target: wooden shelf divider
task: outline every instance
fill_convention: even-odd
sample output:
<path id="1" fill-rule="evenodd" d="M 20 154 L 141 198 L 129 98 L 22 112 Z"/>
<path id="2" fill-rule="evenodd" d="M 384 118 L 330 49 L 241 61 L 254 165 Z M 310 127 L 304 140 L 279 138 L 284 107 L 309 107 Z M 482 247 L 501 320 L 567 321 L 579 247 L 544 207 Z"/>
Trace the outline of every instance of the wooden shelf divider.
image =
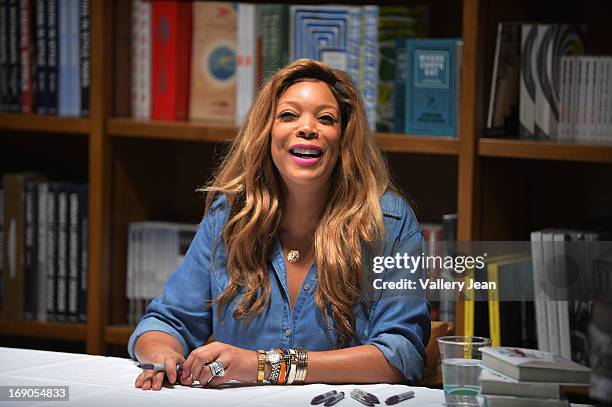
<path id="1" fill-rule="evenodd" d="M 74 341 L 85 341 L 87 328 L 85 323 L 51 322 L 47 322 L 31 320 L 9 319 L 0 319 L 0 330 L 3 336 L 11 336 L 35 338 Z"/>
<path id="2" fill-rule="evenodd" d="M 604 163 L 612 163 L 612 144 L 583 144 L 552 142 L 509 139 L 500 139 L 480 138 L 478 148 L 478 154 L 483 157 L 493 157 L 566 161 L 589 162 Z"/>
<path id="3" fill-rule="evenodd" d="M 387 152 L 414 153 L 450 155 L 457 155 L 459 150 L 459 143 L 457 138 L 452 137 L 430 136 L 424 136 L 400 134 L 388 133 L 377 133 L 376 137 L 382 149 Z"/>
<path id="4" fill-rule="evenodd" d="M 127 346 L 129 338 L 135 327 L 130 326 L 126 325 L 110 325 L 105 327 L 105 342 L 110 345 Z"/>
<path id="5" fill-rule="evenodd" d="M 126 118 L 113 118 L 107 120 L 107 131 L 109 135 L 117 137 L 126 137 L 147 138 L 167 140 L 203 141 L 210 142 L 222 142 L 230 140 L 236 135 L 237 129 L 234 125 L 219 123 L 180 121 L 149 121 Z"/>
<path id="6" fill-rule="evenodd" d="M 90 121 L 88 118 L 72 117 L 48 116 L 35 114 L 15 113 L 0 113 L 0 129 L 6 130 L 30 131 L 34 132 L 55 133 L 81 135 L 88 136 L 90 129 Z"/>

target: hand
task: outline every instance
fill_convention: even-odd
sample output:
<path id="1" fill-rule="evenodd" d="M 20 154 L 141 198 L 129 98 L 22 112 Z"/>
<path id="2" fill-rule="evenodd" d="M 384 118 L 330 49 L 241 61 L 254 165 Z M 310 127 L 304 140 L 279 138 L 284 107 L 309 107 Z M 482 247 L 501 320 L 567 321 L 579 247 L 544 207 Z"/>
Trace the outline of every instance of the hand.
<path id="1" fill-rule="evenodd" d="M 136 379 L 135 383 L 135 387 L 144 390 L 160 390 L 163 383 L 164 375 L 166 375 L 170 383 L 175 383 L 177 378 L 176 365 L 184 362 L 185 358 L 181 354 L 171 350 L 155 353 L 148 362 L 153 363 L 161 363 L 166 367 L 166 371 L 160 371 L 156 372 L 152 370 L 143 370 Z M 180 380 L 182 384 L 187 384 L 187 381 Z M 192 383 L 188 383 L 189 386 Z"/>
<path id="2" fill-rule="evenodd" d="M 191 352 L 184 364 L 181 379 L 181 384 L 188 384 L 188 381 L 198 381 L 203 385 L 217 386 L 230 380 L 235 380 L 246 383 L 256 381 L 258 368 L 257 365 L 257 352 L 240 348 L 220 342 L 213 342 L 196 349 Z M 222 361 L 226 374 L 222 377 L 215 377 L 211 380 L 211 373 L 210 369 L 207 365 L 215 360 Z"/>

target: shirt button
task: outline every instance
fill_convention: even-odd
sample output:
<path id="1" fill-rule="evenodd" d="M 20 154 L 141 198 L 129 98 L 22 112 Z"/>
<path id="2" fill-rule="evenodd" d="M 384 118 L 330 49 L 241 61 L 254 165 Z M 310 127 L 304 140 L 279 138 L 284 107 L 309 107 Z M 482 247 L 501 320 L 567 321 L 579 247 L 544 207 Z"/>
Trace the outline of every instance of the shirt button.
<path id="1" fill-rule="evenodd" d="M 284 334 L 286 337 L 290 337 L 292 333 L 292 330 L 290 329 L 285 329 Z"/>
<path id="2" fill-rule="evenodd" d="M 303 286 L 304 291 L 308 291 L 310 288 L 310 284 L 306 283 L 308 284 L 304 284 L 304 288 Z"/>

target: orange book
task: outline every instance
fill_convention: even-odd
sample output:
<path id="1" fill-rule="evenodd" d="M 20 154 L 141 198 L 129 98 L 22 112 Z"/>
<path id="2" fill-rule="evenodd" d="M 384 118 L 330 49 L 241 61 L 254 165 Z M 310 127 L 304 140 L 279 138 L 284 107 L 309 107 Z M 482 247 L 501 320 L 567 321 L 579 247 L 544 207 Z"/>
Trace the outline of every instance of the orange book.
<path id="1" fill-rule="evenodd" d="M 193 38 L 191 80 L 190 109 L 189 116 L 191 120 L 221 120 L 233 123 L 235 118 L 236 100 L 236 67 L 237 15 L 235 7 L 232 3 L 222 2 L 195 2 L 193 6 Z"/>

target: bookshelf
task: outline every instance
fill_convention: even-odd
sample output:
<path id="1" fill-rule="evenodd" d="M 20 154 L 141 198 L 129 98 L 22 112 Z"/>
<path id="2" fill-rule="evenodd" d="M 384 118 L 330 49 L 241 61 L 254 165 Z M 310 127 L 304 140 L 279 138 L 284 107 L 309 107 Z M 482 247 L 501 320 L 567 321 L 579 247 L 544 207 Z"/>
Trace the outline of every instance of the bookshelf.
<path id="1" fill-rule="evenodd" d="M 108 345 L 125 345 L 131 329 L 125 325 L 125 272 L 127 224 L 132 221 L 158 219 L 197 223 L 202 213 L 203 201 L 193 190 L 205 182 L 220 154 L 237 131 L 234 125 L 205 122 L 178 122 L 140 121 L 129 118 L 129 24 L 129 2 L 91 0 L 91 110 L 89 118 L 67 118 L 24 114 L 0 113 L 0 173 L 35 168 L 53 172 L 53 167 L 74 156 L 70 152 L 46 157 L 42 166 L 29 153 L 29 143 L 39 143 L 52 151 L 75 150 L 85 157 L 76 165 L 78 174 L 89 182 L 89 273 L 88 320 L 86 324 L 45 323 L 16 320 L 0 320 L 0 336 L 83 341 L 89 354 L 104 354 Z M 458 240 L 482 239 L 526 240 L 531 229 L 565 223 L 567 212 L 571 222 L 611 220 L 612 184 L 600 181 L 612 175 L 612 146 L 544 143 L 511 139 L 487 139 L 482 136 L 497 22 L 513 19 L 585 22 L 594 41 L 590 52 L 612 54 L 609 40 L 612 30 L 604 16 L 612 15 L 611 3 L 601 0 L 587 10 L 571 1 L 557 2 L 552 13 L 545 5 L 527 1 L 464 0 L 447 2 L 418 1 L 431 6 L 431 34 L 437 37 L 462 36 L 464 41 L 463 57 L 460 137 L 454 138 L 378 134 L 377 139 L 389 158 L 391 168 L 403 188 L 412 195 L 423 210 L 419 212 L 421 221 L 439 221 L 443 213 L 458 212 Z M 584 196 L 566 198 L 566 188 L 573 188 Z M 458 310 L 456 332 L 462 333 L 462 317 Z M 4 161 L 10 154 L 19 158 L 19 163 Z M 589 211 L 586 201 L 598 203 Z"/>

